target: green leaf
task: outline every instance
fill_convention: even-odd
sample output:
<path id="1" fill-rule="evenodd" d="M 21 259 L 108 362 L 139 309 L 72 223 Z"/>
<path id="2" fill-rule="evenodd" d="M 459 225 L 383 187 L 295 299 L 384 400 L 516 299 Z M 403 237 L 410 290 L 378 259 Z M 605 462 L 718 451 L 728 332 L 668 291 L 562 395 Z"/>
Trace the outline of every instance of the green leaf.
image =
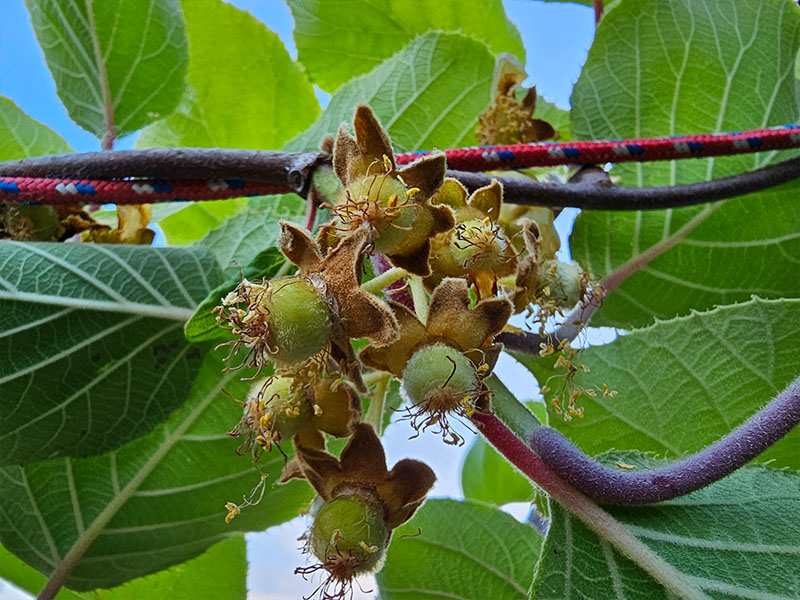
<path id="1" fill-rule="evenodd" d="M 464 497 L 498 505 L 502 505 L 511 502 L 529 501 L 533 495 L 533 489 L 529 480 L 515 469 L 512 465 L 481 437 L 476 437 L 474 443 L 467 453 L 462 469 L 461 483 Z"/>
<path id="2" fill-rule="evenodd" d="M 700 0 L 689 2 L 663 2 L 659 0 L 622 0 L 605 14 L 572 97 L 573 139 L 612 139 L 750 129 L 792 123 L 798 119 L 798 100 L 795 88 L 794 63 L 800 41 L 800 7 L 788 0 Z M 631 328 L 691 311 L 748 299 L 753 294 L 765 297 L 800 296 L 800 278 L 797 267 L 800 257 L 800 205 L 794 199 L 799 190 L 796 184 L 726 202 L 716 210 L 701 206 L 670 210 L 622 213 L 584 210 L 577 220 L 570 243 L 573 256 L 596 273 L 606 274 L 679 230 L 697 216 L 686 239 L 629 278 L 607 298 L 593 323 Z M 774 152 L 727 157 L 618 165 L 613 171 L 628 185 L 669 185 L 709 179 L 752 169 L 778 158 Z"/>
<path id="3" fill-rule="evenodd" d="M 587 376 L 579 369 L 574 384 L 597 388 L 605 384 L 619 393 L 615 398 L 583 397 L 577 402 L 585 408 L 585 417 L 565 422 L 559 415 L 551 414 L 550 423 L 591 456 L 611 448 L 650 451 L 674 457 L 693 453 L 722 437 L 755 413 L 800 373 L 800 300 L 754 300 L 749 302 L 663 322 L 618 338 L 612 343 L 583 350 L 576 358 L 592 370 Z M 796 429 L 759 457 L 759 461 L 774 460 L 770 466 L 800 468 L 800 429 Z M 541 378 L 549 373 L 537 371 L 536 358 L 514 355 Z M 557 378 L 548 384 L 555 390 L 560 385 Z"/>
<path id="4" fill-rule="evenodd" d="M 63 138 L 47 126 L 31 118 L 10 99 L 4 96 L 0 96 L 0 160 L 12 160 L 50 154 L 62 154 L 72 152 L 72 150 Z"/>
<path id="5" fill-rule="evenodd" d="M 124 2 L 109 2 L 105 0 L 26 0 L 38 41 L 44 52 L 46 61 L 56 83 L 58 94 L 65 105 L 71 118 L 82 127 L 101 139 L 110 129 L 115 137 L 124 136 L 172 112 L 176 107 L 185 89 L 188 58 L 188 47 L 180 6 L 173 0 L 128 0 Z"/>
<path id="6" fill-rule="evenodd" d="M 319 112 L 319 105 L 310 82 L 298 64 L 291 59 L 279 37 L 248 13 L 218 0 L 186 0 L 182 3 L 191 49 L 188 77 L 191 90 L 185 97 L 177 114 L 146 129 L 137 142 L 137 147 L 169 146 L 187 146 L 275 150 L 311 123 Z"/>
<path id="7" fill-rule="evenodd" d="M 234 215 L 246 205 L 247 200 L 240 198 L 227 200 L 195 202 L 189 204 L 159 220 L 158 224 L 165 236 L 168 245 L 185 245 L 192 244 L 200 240 L 212 230 L 219 226 L 228 218 Z"/>
<path id="8" fill-rule="evenodd" d="M 245 542 L 243 536 L 235 536 L 215 544 L 198 557 L 155 574 L 133 580 L 119 587 L 101 591 L 76 593 L 62 588 L 54 600 L 136 600 L 146 598 L 220 598 L 245 600 L 247 594 L 246 585 L 247 563 Z M 0 546 L 0 576 L 34 595 L 45 585 L 47 578 Z"/>
<path id="9" fill-rule="evenodd" d="M 289 150 L 316 149 L 326 134 L 334 134 L 342 121 L 351 122 L 357 104 L 369 104 L 390 134 L 395 152 L 474 145 L 477 143 L 474 133 L 479 115 L 489 103 L 494 57 L 485 44 L 458 34 L 432 32 L 419 36 L 401 50 L 367 73 L 341 86 L 332 97 L 327 108 L 312 126 L 285 146 Z"/>
<path id="10" fill-rule="evenodd" d="M 300 61 L 304 64 L 313 80 L 325 90 L 332 91 L 355 76 L 368 71 L 412 41 L 415 36 L 431 30 L 459 32 L 486 43 L 493 53 L 508 52 L 525 62 L 525 52 L 519 32 L 513 23 L 507 18 L 501 0 L 442 0 L 422 6 L 414 0 L 349 0 L 332 3 L 321 0 L 288 0 L 295 22 L 294 36 Z"/>
<path id="11" fill-rule="evenodd" d="M 182 332 L 183 324 L 222 277 L 212 256 L 201 248 L 179 249 L 87 244 L 27 244 L 0 241 L 0 262 L 3 266 L 0 282 L 0 310 L 4 316 L 0 329 L 0 398 L 0 464 L 22 464 L 57 456 L 82 456 L 104 452 L 148 432 L 183 402 L 200 362 L 198 350 L 185 342 Z"/>
<path id="12" fill-rule="evenodd" d="M 525 600 L 541 545 L 541 538 L 535 530 L 494 507 L 473 501 L 428 500 L 412 520 L 401 526 L 394 532 L 384 568 L 377 575 L 382 600 L 408 599 L 421 600 L 445 597 L 464 600 L 513 600 Z"/>
<path id="13" fill-rule="evenodd" d="M 275 246 L 280 232 L 279 221 L 284 220 L 299 222 L 305 213 L 305 201 L 295 194 L 259 197 L 257 206 L 253 200 L 249 201 L 247 208 L 222 222 L 219 226 L 209 232 L 200 243 L 214 254 L 227 277 L 236 276 L 238 281 L 241 265 L 249 265 L 259 253 Z"/>
<path id="14" fill-rule="evenodd" d="M 189 400 L 164 423 L 148 435 L 104 455 L 82 459 L 60 459 L 0 470 L 0 543 L 36 569 L 49 575 L 54 569 L 70 574 L 66 586 L 79 591 L 113 586 L 191 559 L 218 541 L 240 532 L 261 530 L 294 517 L 312 496 L 307 483 L 296 481 L 281 486 L 275 483 L 285 463 L 279 452 L 263 455 L 256 466 L 249 457 L 234 454 L 240 441 L 231 439 L 224 432 L 241 418 L 241 407 L 222 392 L 223 388 L 239 399 L 247 394 L 248 383 L 239 381 L 238 373 L 221 373 L 223 366 L 219 353 L 209 353 L 190 391 Z M 268 474 L 266 494 L 258 506 L 245 508 L 230 524 L 225 524 L 225 502 L 239 502 L 260 479 L 260 472 Z"/>
<path id="15" fill-rule="evenodd" d="M 685 576 L 688 582 L 715 600 L 752 599 L 788 600 L 797 598 L 800 587 L 800 572 L 797 568 L 800 543 L 800 474 L 753 466 L 745 468 L 703 490 L 668 502 L 648 506 L 607 508 L 629 531 Z M 555 503 L 551 503 L 552 520 L 531 591 L 531 598 L 542 600 L 589 598 L 666 600 L 673 597 L 638 567 Z M 647 468 L 659 465 L 623 453 L 622 461 Z"/>

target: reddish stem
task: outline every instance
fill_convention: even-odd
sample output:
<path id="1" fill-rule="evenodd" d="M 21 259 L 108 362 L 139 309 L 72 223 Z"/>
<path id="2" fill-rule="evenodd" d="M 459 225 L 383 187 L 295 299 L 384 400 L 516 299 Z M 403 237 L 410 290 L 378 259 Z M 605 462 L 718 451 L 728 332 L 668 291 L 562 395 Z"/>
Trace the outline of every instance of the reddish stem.
<path id="1" fill-rule="evenodd" d="M 320 202 L 320 198 L 316 188 L 312 186 L 309 191 L 307 198 L 306 215 L 305 227 L 309 232 L 313 231 L 317 213 L 317 209 Z"/>
<path id="2" fill-rule="evenodd" d="M 384 292 L 387 298 L 398 303 L 402 304 L 413 311 L 414 309 L 414 304 L 410 293 L 406 287 L 406 283 L 402 280 L 394 282 L 385 288 Z M 376 252 L 371 255 L 371 261 L 376 274 L 379 275 L 389 270 L 392 266 L 384 255 Z"/>
<path id="3" fill-rule="evenodd" d="M 604 9 L 604 4 L 603 0 L 593 0 L 594 11 L 595 19 L 595 24 L 597 25 L 602 17 Z"/>

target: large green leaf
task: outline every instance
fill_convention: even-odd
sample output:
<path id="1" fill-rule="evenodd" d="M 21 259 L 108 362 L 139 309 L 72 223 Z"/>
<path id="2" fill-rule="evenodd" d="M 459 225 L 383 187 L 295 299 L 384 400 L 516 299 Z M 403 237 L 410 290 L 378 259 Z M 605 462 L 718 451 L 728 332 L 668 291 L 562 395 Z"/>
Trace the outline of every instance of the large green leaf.
<path id="1" fill-rule="evenodd" d="M 622 0 L 605 14 L 572 97 L 573 139 L 623 138 L 749 129 L 796 122 L 798 106 L 793 67 L 800 40 L 800 8 L 789 0 L 694 0 L 690 2 L 651 0 Z M 796 203 L 797 184 L 728 202 L 714 212 L 702 206 L 671 210 L 625 213 L 584 211 L 577 220 L 570 243 L 573 256 L 598 273 L 605 275 L 651 246 L 671 236 L 702 212 L 701 223 L 686 239 L 628 279 L 607 298 L 594 323 L 625 327 L 638 326 L 663 318 L 749 298 L 752 293 L 763 297 L 798 296 L 800 292 L 800 204 Z M 774 152 L 722 158 L 697 159 L 655 163 L 629 163 L 613 169 L 626 185 L 669 185 L 718 177 L 754 168 L 776 158 Z"/>
<path id="2" fill-rule="evenodd" d="M 188 53 L 186 34 L 178 0 L 128 0 L 117 2 L 102 0 L 25 0 L 37 37 L 57 86 L 57 90 L 72 119 L 82 127 L 100 138 L 110 129 L 116 137 L 128 134 L 173 112 L 185 90 Z"/>
<path id="3" fill-rule="evenodd" d="M 541 538 L 535 530 L 496 508 L 479 502 L 440 499 L 428 501 L 413 518 L 394 532 L 384 568 L 377 575 L 381 596 L 384 600 L 450 598 L 464 600 L 525 600 L 542 542 Z"/>
<path id="4" fill-rule="evenodd" d="M 341 86 L 332 97 L 327 108 L 311 127 L 287 145 L 288 150 L 316 149 L 325 135 L 335 133 L 341 122 L 351 122 L 357 104 L 369 104 L 391 136 L 395 152 L 472 145 L 477 144 L 474 133 L 479 115 L 489 103 L 494 57 L 485 44 L 459 34 L 427 33 L 416 38 L 401 50 L 367 73 Z"/>
<path id="5" fill-rule="evenodd" d="M 222 279 L 214 258 L 202 248 L 180 249 L 84 244 L 27 244 L 0 241 L 0 309 L 4 315 L 0 327 L 0 398 L 0 464 L 21 464 L 57 456 L 77 457 L 103 452 L 150 431 L 183 402 L 200 362 L 200 351 L 186 343 L 181 329 L 196 307 Z"/>
<path id="6" fill-rule="evenodd" d="M 249 202 L 247 208 L 226 220 L 206 235 L 200 243 L 215 255 L 226 276 L 238 276 L 241 268 L 250 264 L 259 253 L 275 246 L 280 230 L 279 221 L 284 220 L 299 222 L 302 218 L 306 207 L 303 199 L 293 193 L 280 196 L 268 196 Z"/>
<path id="7" fill-rule="evenodd" d="M 705 489 L 671 501 L 649 506 L 607 509 L 635 536 L 647 545 L 663 560 L 682 573 L 691 585 L 716 600 L 748 599 L 795 600 L 800 592 L 800 571 L 797 567 L 800 552 L 800 474 L 755 467 L 745 468 Z M 531 598 L 538 600 L 564 600 L 594 598 L 622 600 L 640 599 L 655 600 L 674 598 L 629 559 L 618 554 L 609 543 L 588 530 L 586 526 L 555 503 L 551 503 L 552 520 L 532 589 Z M 658 465 L 623 453 L 620 457 L 624 462 L 642 467 Z"/>
<path id="8" fill-rule="evenodd" d="M 11 160 L 51 154 L 60 154 L 73 151 L 63 138 L 47 126 L 33 119 L 24 112 L 9 98 L 0 95 L 0 160 Z"/>
<path id="9" fill-rule="evenodd" d="M 177 113 L 145 130 L 137 143 L 138 147 L 171 146 L 220 147 L 275 150 L 311 123 L 319 112 L 319 105 L 310 82 L 303 71 L 290 57 L 279 37 L 251 15 L 219 0 L 186 0 L 182 3 L 191 50 L 188 78 L 191 88 Z"/>
<path id="10" fill-rule="evenodd" d="M 650 451 L 675 457 L 693 453 L 722 437 L 756 412 L 800 373 L 800 300 L 754 300 L 660 323 L 619 338 L 610 344 L 586 349 L 576 358 L 591 368 L 589 375 L 579 371 L 574 384 L 597 388 L 604 383 L 619 393 L 615 398 L 581 397 L 586 416 L 566 422 L 558 415 L 551 415 L 550 422 L 589 454 L 597 454 L 611 448 Z M 800 429 L 795 429 L 758 459 L 774 461 L 771 466 L 800 468 Z M 518 355 L 518 359 L 528 365 L 540 377 L 549 373 L 541 371 L 537 359 Z M 556 380 L 549 385 L 556 390 L 559 386 Z"/>
<path id="11" fill-rule="evenodd" d="M 223 388 L 235 397 L 244 397 L 249 384 L 239 381 L 238 372 L 221 373 L 224 364 L 217 353 L 209 353 L 190 391 L 189 400 L 164 423 L 148 435 L 104 455 L 82 459 L 60 459 L 0 470 L 0 543 L 41 572 L 48 574 L 57 569 L 70 574 L 66 585 L 75 591 L 111 587 L 195 557 L 214 543 L 239 532 L 261 530 L 294 517 L 311 497 L 309 486 L 303 482 L 274 485 L 285 463 L 279 452 L 264 455 L 255 466 L 249 457 L 234 454 L 239 441 L 228 438 L 224 432 L 241 418 L 241 407 L 222 392 Z M 225 501 L 237 501 L 259 481 L 261 471 L 268 475 L 268 488 L 261 504 L 247 508 L 228 525 L 225 521 Z"/>
<path id="12" fill-rule="evenodd" d="M 518 29 L 507 19 L 501 0 L 440 0 L 434 3 L 421 4 L 415 0 L 349 0 L 332 3 L 321 0 L 288 0 L 295 22 L 294 37 L 298 50 L 299 60 L 304 64 L 313 80 L 324 89 L 331 91 L 358 75 L 368 71 L 409 43 L 415 36 L 431 30 L 446 31 L 457 31 L 486 43 L 493 53 L 510 52 L 525 62 L 525 52 Z"/>
<path id="13" fill-rule="evenodd" d="M 198 557 L 155 574 L 134 580 L 113 589 L 91 592 L 74 592 L 63 588 L 54 600 L 137 600 L 151 598 L 218 598 L 228 600 L 245 599 L 247 594 L 246 585 L 247 563 L 245 542 L 243 536 L 235 536 L 215 544 Z M 38 593 L 47 581 L 46 577 L 0 546 L 0 576 L 32 594 Z"/>

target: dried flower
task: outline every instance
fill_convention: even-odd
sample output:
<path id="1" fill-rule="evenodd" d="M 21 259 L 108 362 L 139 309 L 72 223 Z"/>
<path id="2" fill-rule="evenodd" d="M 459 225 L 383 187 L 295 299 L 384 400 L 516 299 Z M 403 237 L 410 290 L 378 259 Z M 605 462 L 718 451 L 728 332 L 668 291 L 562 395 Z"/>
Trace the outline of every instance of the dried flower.
<path id="1" fill-rule="evenodd" d="M 443 181 L 446 165 L 445 154 L 428 155 L 401 169 L 397 169 L 389 139 L 368 106 L 357 107 L 354 119 L 355 138 L 350 135 L 343 125 L 339 130 L 333 152 L 334 169 L 344 187 L 335 204 L 330 207 L 336 218 L 323 231 L 326 241 L 335 245 L 338 236 L 368 223 L 374 237 L 375 250 L 386 255 L 393 265 L 423 277 L 429 274 L 428 258 L 430 251 L 430 237 L 454 227 L 452 212 L 445 207 L 432 205 L 428 200 Z"/>
<path id="2" fill-rule="evenodd" d="M 403 390 L 413 404 L 408 413 L 412 424 L 418 431 L 437 425 L 443 437 L 450 443 L 461 443 L 463 438 L 451 430 L 447 418 L 449 414 L 468 416 L 477 410 L 488 410 L 489 392 L 482 380 L 490 373 L 503 346 L 493 343 L 493 337 L 501 331 L 511 314 L 511 305 L 508 300 L 499 298 L 485 298 L 471 308 L 467 283 L 460 279 L 445 279 L 433 292 L 427 323 L 423 324 L 405 305 L 391 304 L 400 325 L 400 334 L 397 340 L 382 348 L 367 346 L 359 355 L 366 366 L 389 372 L 403 381 Z"/>
<path id="3" fill-rule="evenodd" d="M 297 456 L 303 473 L 324 502 L 314 516 L 314 522 L 308 536 L 307 552 L 314 555 L 321 563 L 295 571 L 304 575 L 323 569 L 329 574 L 319 589 L 323 599 L 345 597 L 354 577 L 378 567 L 390 539 L 392 530 L 410 518 L 423 501 L 435 480 L 434 472 L 422 462 L 409 459 L 400 460 L 389 472 L 386 466 L 385 455 L 379 439 L 372 427 L 366 424 L 357 424 L 352 437 L 342 452 L 340 460 L 320 450 L 297 446 Z"/>
<path id="4" fill-rule="evenodd" d="M 496 294 L 498 279 L 514 273 L 517 266 L 516 252 L 505 236 L 498 222 L 502 205 L 502 185 L 495 180 L 489 185 L 474 191 L 469 197 L 466 188 L 456 180 L 448 178 L 431 201 L 449 206 L 455 212 L 457 224 L 454 229 L 439 235 L 434 239 L 430 263 L 432 272 L 425 282 L 431 290 L 445 277 L 463 277 L 475 286 L 479 298 Z"/>
<path id="5" fill-rule="evenodd" d="M 537 96 L 535 87 L 526 90 L 520 86 L 527 76 L 521 63 L 512 55 L 505 53 L 498 56 L 494 71 L 492 87 L 493 95 L 491 105 L 479 116 L 479 125 L 476 135 L 481 145 L 502 145 L 537 142 L 556 138 L 556 132 L 548 122 L 533 117 L 536 105 Z M 517 90 L 521 93 L 523 99 L 518 99 Z"/>

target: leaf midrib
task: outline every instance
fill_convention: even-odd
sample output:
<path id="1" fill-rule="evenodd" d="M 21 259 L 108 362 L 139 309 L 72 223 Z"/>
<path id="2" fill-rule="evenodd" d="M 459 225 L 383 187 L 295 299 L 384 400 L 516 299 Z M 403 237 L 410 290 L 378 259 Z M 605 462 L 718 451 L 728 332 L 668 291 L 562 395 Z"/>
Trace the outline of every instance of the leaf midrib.
<path id="1" fill-rule="evenodd" d="M 219 381 L 206 395 L 165 438 L 152 455 L 136 473 L 125 487 L 111 499 L 106 507 L 88 526 L 83 534 L 78 537 L 61 560 L 55 563 L 55 568 L 49 579 L 58 578 L 62 583 L 67 580 L 71 572 L 80 562 L 84 554 L 113 518 L 125 505 L 174 446 L 181 440 L 182 436 L 229 382 L 234 378 L 234 374 L 228 373 L 221 376 Z"/>

